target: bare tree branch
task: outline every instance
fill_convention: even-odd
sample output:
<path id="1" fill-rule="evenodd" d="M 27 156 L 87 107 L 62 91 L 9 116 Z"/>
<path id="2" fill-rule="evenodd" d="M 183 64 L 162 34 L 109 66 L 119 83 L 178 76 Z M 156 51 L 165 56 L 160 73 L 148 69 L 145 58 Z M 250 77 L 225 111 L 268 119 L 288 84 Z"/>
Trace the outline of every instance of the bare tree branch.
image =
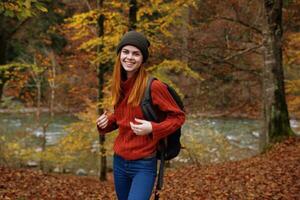
<path id="1" fill-rule="evenodd" d="M 236 53 L 237 54 L 233 54 L 224 58 L 223 61 L 226 61 L 238 56 L 245 54 L 261 47 L 262 47 L 262 43 L 261 45 L 254 46 L 250 48 L 245 49 Z"/>
<path id="2" fill-rule="evenodd" d="M 225 17 L 217 17 L 216 19 L 222 20 L 226 20 L 228 21 L 237 23 L 242 25 L 253 30 L 257 32 L 257 33 L 262 35 L 263 34 L 261 30 L 254 26 L 246 23 L 238 19 L 236 19 Z"/>

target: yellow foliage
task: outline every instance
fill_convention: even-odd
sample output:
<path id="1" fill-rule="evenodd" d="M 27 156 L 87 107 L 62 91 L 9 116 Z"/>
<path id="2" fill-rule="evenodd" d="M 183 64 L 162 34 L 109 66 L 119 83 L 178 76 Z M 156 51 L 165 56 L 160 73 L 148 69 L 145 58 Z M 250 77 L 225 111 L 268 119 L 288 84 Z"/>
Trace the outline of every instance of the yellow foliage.
<path id="1" fill-rule="evenodd" d="M 298 95 L 288 95 L 287 98 L 287 102 L 290 115 L 291 116 L 299 116 L 300 114 L 300 95 L 296 96 Z"/>
<path id="2" fill-rule="evenodd" d="M 83 49 L 87 51 L 90 51 L 94 49 L 92 48 L 98 47 L 102 42 L 100 41 L 103 41 L 99 38 L 94 38 L 82 44 L 79 48 L 79 49 Z"/>
<path id="3" fill-rule="evenodd" d="M 285 88 L 287 93 L 298 94 L 300 94 L 300 79 L 296 80 L 288 80 L 287 79 Z"/>
<path id="4" fill-rule="evenodd" d="M 16 63 L 8 63 L 10 64 L 0 65 L 0 71 L 6 71 L 11 68 L 17 68 L 21 69 L 25 68 L 29 68 L 33 66 L 32 64 Z"/>
<path id="5" fill-rule="evenodd" d="M 289 65 L 295 64 L 299 64 L 300 62 L 300 33 L 296 32 L 297 33 L 292 33 L 288 34 L 287 39 L 287 44 L 288 48 L 286 48 L 285 57 L 285 63 Z"/>
<path id="6" fill-rule="evenodd" d="M 16 139 L 11 141 L 7 141 L 9 140 L 4 136 L 1 136 L 0 141 L 1 146 L 0 151 L 0 155 L 2 155 L 3 159 L 9 162 L 12 162 L 17 160 L 20 161 L 26 161 L 34 157 L 34 150 L 25 146 L 24 145 L 20 139 Z"/>
<path id="7" fill-rule="evenodd" d="M 158 74 L 160 72 L 164 72 L 172 70 L 176 73 L 182 72 L 184 75 L 192 77 L 199 80 L 200 80 L 204 79 L 197 73 L 190 68 L 189 68 L 187 64 L 181 61 L 177 60 L 164 60 L 164 61 L 157 65 L 152 66 L 149 68 L 148 69 L 149 72 Z"/>
<path id="8" fill-rule="evenodd" d="M 91 59 L 90 64 L 113 62 L 115 57 L 115 49 L 121 37 L 128 29 L 128 13 L 129 9 L 128 2 L 112 1 L 107 2 L 105 1 L 101 9 L 94 9 L 84 13 L 77 14 L 66 20 L 66 28 L 70 29 L 77 30 L 73 32 L 72 40 L 82 40 L 79 50 L 94 51 L 98 50 L 97 46 L 102 46 L 101 53 L 99 51 L 97 58 L 91 57 Z M 165 46 L 164 37 L 172 37 L 172 34 L 169 29 L 173 25 L 179 25 L 185 23 L 185 19 L 181 17 L 182 13 L 187 6 L 194 6 L 195 2 L 194 0 L 179 0 L 167 2 L 159 0 L 152 0 L 150 1 L 142 1 L 138 3 L 137 24 L 137 31 L 142 30 L 151 41 L 151 49 L 155 51 L 160 49 Z M 100 15 L 104 15 L 105 18 L 104 23 L 104 36 L 98 39 L 97 30 L 97 20 Z"/>
<path id="9" fill-rule="evenodd" d="M 181 61 L 177 60 L 164 60 L 164 61 L 157 65 L 154 65 L 147 69 L 148 73 L 149 72 L 155 77 L 159 79 L 164 82 L 168 83 L 171 86 L 178 92 L 180 96 L 183 96 L 178 87 L 171 81 L 169 77 L 168 72 L 172 71 L 174 73 L 183 73 L 185 76 L 194 78 L 195 79 L 199 80 L 203 80 L 203 79 L 198 73 L 194 71 L 185 63 Z"/>
<path id="10" fill-rule="evenodd" d="M 99 141 L 98 143 L 99 137 L 98 132 L 96 128 L 95 120 L 97 119 L 97 115 L 95 111 L 97 106 L 93 104 L 86 111 L 79 114 L 77 116 L 79 119 L 79 121 L 71 124 L 66 127 L 67 135 L 61 138 L 57 144 L 47 150 L 47 154 L 46 158 L 53 162 L 57 163 L 61 165 L 66 165 L 71 162 L 81 159 L 85 159 L 87 156 L 92 154 L 93 152 L 99 154 Z M 109 151 L 106 153 L 112 155 L 112 146 L 113 142 L 114 134 L 108 134 L 106 138 L 105 148 Z"/>

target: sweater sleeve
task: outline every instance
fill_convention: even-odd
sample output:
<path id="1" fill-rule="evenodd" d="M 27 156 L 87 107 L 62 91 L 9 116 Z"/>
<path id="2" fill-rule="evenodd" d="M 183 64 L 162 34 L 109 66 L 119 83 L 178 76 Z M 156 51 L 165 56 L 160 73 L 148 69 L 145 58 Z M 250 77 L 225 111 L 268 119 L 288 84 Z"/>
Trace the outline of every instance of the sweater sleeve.
<path id="1" fill-rule="evenodd" d="M 108 116 L 108 122 L 107 126 L 104 129 L 100 128 L 97 124 L 97 127 L 99 134 L 104 134 L 112 131 L 117 129 L 118 127 L 118 126 L 116 122 L 115 114 L 114 113 Z"/>
<path id="2" fill-rule="evenodd" d="M 166 118 L 161 122 L 151 122 L 152 124 L 152 130 L 153 138 L 154 140 L 158 140 L 165 137 L 179 128 L 184 123 L 185 119 L 185 113 L 180 109 L 175 101 L 169 92 L 166 85 L 161 82 L 157 80 L 152 81 L 151 89 L 151 93 L 153 105 L 157 106 L 161 111 L 166 113 Z"/>

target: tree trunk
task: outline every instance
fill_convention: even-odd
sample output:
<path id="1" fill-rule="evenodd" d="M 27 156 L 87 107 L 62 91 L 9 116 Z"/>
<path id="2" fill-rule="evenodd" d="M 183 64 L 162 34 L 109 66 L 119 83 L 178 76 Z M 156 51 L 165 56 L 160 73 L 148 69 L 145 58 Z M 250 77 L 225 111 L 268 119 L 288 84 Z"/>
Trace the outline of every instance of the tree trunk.
<path id="1" fill-rule="evenodd" d="M 6 64 L 6 57 L 7 41 L 5 35 L 6 34 L 2 32 L 2 34 L 0 31 L 0 65 Z"/>
<path id="2" fill-rule="evenodd" d="M 40 170 L 44 171 L 45 169 L 45 159 L 46 143 L 46 136 L 47 128 L 46 126 L 42 126 L 42 143 L 41 148 L 42 148 L 41 152 L 40 163 Z"/>
<path id="3" fill-rule="evenodd" d="M 129 3 L 129 30 L 134 30 L 136 29 L 137 17 L 137 10 L 138 12 L 137 1 L 135 0 L 130 0 Z"/>
<path id="4" fill-rule="evenodd" d="M 290 126 L 284 88 L 284 79 L 282 59 L 282 0 L 264 0 L 265 11 L 265 15 L 264 46 L 264 54 L 265 58 L 263 79 L 263 90 L 264 112 L 264 129 L 265 141 L 266 143 L 274 141 L 280 139 L 281 137 L 291 135 L 292 133 Z"/>
<path id="5" fill-rule="evenodd" d="M 107 179 L 106 173 L 107 171 L 107 165 L 106 150 L 104 146 L 105 140 L 105 136 L 99 134 L 100 154 L 100 172 L 99 176 L 100 181 L 106 181 Z M 98 101 L 99 103 L 103 100 L 103 96 L 104 78 L 105 68 L 104 64 L 100 63 L 98 69 Z M 102 14 L 101 14 L 98 19 L 97 24 L 98 22 L 98 27 L 99 31 L 98 33 L 98 37 L 103 39 L 104 33 L 104 24 L 105 16 Z M 99 104 L 98 108 L 98 115 L 101 115 L 103 112 L 103 110 Z M 103 44 L 99 46 L 98 51 L 100 53 L 102 53 L 103 48 Z M 100 3 L 100 9 L 103 5 L 103 0 L 101 0 Z"/>
<path id="6" fill-rule="evenodd" d="M 40 77 L 37 77 L 36 79 L 37 95 L 37 108 L 36 115 L 38 126 L 40 123 L 41 107 L 41 82 Z M 38 74 L 37 76 L 39 76 Z"/>
<path id="7" fill-rule="evenodd" d="M 5 65 L 7 60 L 6 59 L 7 42 L 5 35 L 5 32 L 4 34 L 3 29 L 1 29 L 0 36 L 0 65 Z M 2 98 L 4 86 L 7 80 L 8 80 L 6 76 L 5 75 L 5 71 L 0 70 L 0 103 L 2 100 Z"/>
<path id="8" fill-rule="evenodd" d="M 49 79 L 50 93 L 50 110 L 51 122 L 54 115 L 54 104 L 55 98 L 56 80 L 56 72 L 57 64 L 55 56 L 53 51 L 52 48 L 50 52 L 47 52 L 48 57 L 49 56 L 51 60 L 51 64 L 52 70 L 49 70 L 51 74 L 51 78 Z"/>
<path id="9" fill-rule="evenodd" d="M 5 81 L 3 81 L 2 76 L 3 76 L 1 72 L 0 73 L 0 102 L 2 102 L 3 91 L 4 89 Z"/>

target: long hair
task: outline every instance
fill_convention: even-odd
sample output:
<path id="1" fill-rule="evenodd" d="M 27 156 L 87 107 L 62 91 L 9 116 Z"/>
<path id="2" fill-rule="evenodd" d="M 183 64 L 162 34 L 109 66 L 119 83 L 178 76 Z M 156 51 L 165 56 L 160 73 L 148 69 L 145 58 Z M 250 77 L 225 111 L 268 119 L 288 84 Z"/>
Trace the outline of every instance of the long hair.
<path id="1" fill-rule="evenodd" d="M 145 90 L 147 84 L 148 76 L 147 72 L 143 66 L 140 66 L 136 73 L 137 73 L 135 82 L 131 91 L 128 99 L 127 104 L 131 104 L 133 106 L 138 106 L 142 100 Z M 112 83 L 112 105 L 115 106 L 119 103 L 123 96 L 121 88 L 121 83 L 122 77 L 126 75 L 125 71 L 121 65 L 120 59 L 120 55 L 119 53 L 116 59 L 113 72 Z"/>

